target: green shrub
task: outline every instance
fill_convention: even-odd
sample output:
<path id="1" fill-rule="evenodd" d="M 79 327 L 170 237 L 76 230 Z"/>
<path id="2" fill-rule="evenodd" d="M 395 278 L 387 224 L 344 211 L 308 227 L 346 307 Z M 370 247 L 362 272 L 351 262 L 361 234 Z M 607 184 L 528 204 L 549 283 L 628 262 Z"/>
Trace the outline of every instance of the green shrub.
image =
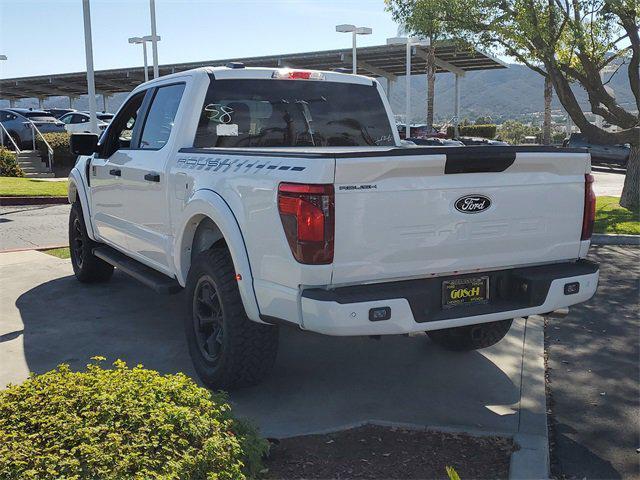
<path id="1" fill-rule="evenodd" d="M 536 126 L 527 125 L 515 120 L 508 120 L 501 124 L 498 133 L 498 139 L 508 142 L 509 144 L 516 145 L 523 143 L 526 136 L 536 136 L 536 138 L 540 138 L 541 134 L 540 128 Z"/>
<path id="2" fill-rule="evenodd" d="M 24 177 L 24 172 L 20 166 L 17 160 L 17 155 L 13 152 L 4 147 L 0 146 L 0 176 L 11 177 Z"/>
<path id="3" fill-rule="evenodd" d="M 183 374 L 165 375 L 138 366 L 129 369 L 124 362 L 117 360 L 113 369 L 104 369 L 98 363 L 87 365 L 87 371 L 72 372 L 66 364 L 42 375 L 33 375 L 21 385 L 10 386 L 0 394 L 0 479 L 54 479 L 63 478 L 86 479 L 242 479 L 259 471 L 261 458 L 268 448 L 267 442 L 259 438 L 254 428 L 234 418 L 224 397 L 197 386 L 192 380 Z"/>
<path id="4" fill-rule="evenodd" d="M 66 132 L 57 132 L 55 133 L 45 133 L 43 136 L 52 148 L 54 156 L 54 167 L 59 168 L 71 168 L 75 163 L 77 157 L 70 152 L 70 134 Z M 41 159 L 46 162 L 48 159 L 47 147 L 39 136 L 36 141 L 36 147 L 40 154 Z"/>
<path id="5" fill-rule="evenodd" d="M 552 135 L 552 143 L 561 145 L 563 142 L 567 137 L 566 133 L 564 132 L 553 132 Z"/>
<path id="6" fill-rule="evenodd" d="M 496 132 L 497 126 L 493 124 L 486 124 L 484 125 L 460 125 L 459 130 L 460 136 L 479 137 L 485 138 L 492 139 L 496 136 Z M 447 126 L 447 137 L 454 137 L 454 126 Z"/>

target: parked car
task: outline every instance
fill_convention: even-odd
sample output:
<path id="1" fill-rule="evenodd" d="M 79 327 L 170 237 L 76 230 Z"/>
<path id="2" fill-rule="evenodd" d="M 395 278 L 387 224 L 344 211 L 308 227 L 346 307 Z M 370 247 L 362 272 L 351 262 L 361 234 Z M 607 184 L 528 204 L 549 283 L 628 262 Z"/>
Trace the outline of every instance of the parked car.
<path id="1" fill-rule="evenodd" d="M 88 283 L 109 281 L 115 267 L 162 293 L 176 293 L 184 289 L 186 338 L 195 367 L 204 384 L 218 390 L 258 383 L 274 365 L 280 324 L 333 336 L 427 334 L 433 342 L 453 350 L 474 350 L 495 344 L 507 334 L 513 318 L 552 312 L 591 299 L 597 288 L 599 266 L 586 259 L 596 210 L 587 152 L 535 146 L 403 147 L 379 82 L 369 77 L 331 72 L 245 67 L 234 63 L 231 67 L 205 67 L 160 77 L 139 86 L 130 94 L 101 138 L 94 134 L 72 134 L 71 149 L 79 157 L 69 179 L 71 261 L 77 280 Z"/>
<path id="2" fill-rule="evenodd" d="M 115 114 L 106 112 L 102 111 L 104 112 L 97 112 L 97 119 L 107 123 L 110 123 L 114 116 L 114 115 Z M 84 111 L 85 114 L 89 115 L 90 112 L 86 111 Z"/>
<path id="3" fill-rule="evenodd" d="M 77 110 L 70 108 L 51 108 L 44 110 L 49 113 L 56 118 L 59 118 L 64 115 L 70 112 L 74 112 Z"/>
<path id="4" fill-rule="evenodd" d="M 72 133 L 90 132 L 90 116 L 88 113 L 80 112 L 71 112 L 60 117 L 61 123 L 62 121 L 67 132 Z M 108 123 L 98 118 L 97 122 L 98 130 L 103 131 L 108 125 Z"/>
<path id="5" fill-rule="evenodd" d="M 591 155 L 592 163 L 610 164 L 626 168 L 630 152 L 630 145 L 615 144 L 609 145 L 595 144 L 590 142 L 580 133 L 572 133 L 568 139 L 563 142 L 563 146 L 567 147 L 582 148 L 587 148 Z"/>
<path id="6" fill-rule="evenodd" d="M 36 110 L 20 108 L 0 109 L 0 121 L 8 133 L 13 139 L 19 148 L 32 148 L 34 135 L 33 125 L 42 133 L 59 132 L 64 131 L 64 124 L 56 119 L 47 112 L 40 110 Z M 5 146 L 12 147 L 11 143 L 8 139 L 4 139 Z"/>
<path id="7" fill-rule="evenodd" d="M 464 145 L 471 146 L 510 146 L 507 142 L 496 140 L 479 137 L 460 137 L 459 139 Z"/>
<path id="8" fill-rule="evenodd" d="M 450 139 L 436 138 L 436 137 L 418 138 L 412 137 L 407 140 L 412 142 L 417 145 L 424 146 L 451 146 L 449 147 L 465 146 L 464 143 L 457 140 Z"/>

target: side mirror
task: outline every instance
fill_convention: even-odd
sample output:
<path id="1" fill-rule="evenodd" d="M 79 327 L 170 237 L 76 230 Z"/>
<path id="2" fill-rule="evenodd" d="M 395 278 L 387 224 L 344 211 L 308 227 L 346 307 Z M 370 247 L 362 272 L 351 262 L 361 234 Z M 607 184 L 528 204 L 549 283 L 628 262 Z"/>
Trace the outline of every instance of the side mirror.
<path id="1" fill-rule="evenodd" d="M 97 134 L 89 133 L 76 133 L 71 135 L 70 140 L 70 150 L 73 154 L 78 155 L 91 155 L 97 151 L 97 148 L 99 136 Z"/>

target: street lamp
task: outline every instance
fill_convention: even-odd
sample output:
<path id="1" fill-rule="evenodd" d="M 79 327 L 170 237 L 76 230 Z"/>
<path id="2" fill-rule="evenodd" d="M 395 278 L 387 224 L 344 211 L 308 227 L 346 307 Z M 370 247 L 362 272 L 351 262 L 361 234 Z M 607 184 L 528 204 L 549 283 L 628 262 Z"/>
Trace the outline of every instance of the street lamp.
<path id="1" fill-rule="evenodd" d="M 155 0 L 150 0 L 150 9 L 151 31 L 151 36 L 150 40 L 152 44 L 152 52 L 153 66 L 154 78 L 158 78 L 159 76 L 158 54 L 157 49 L 157 42 L 161 37 L 157 36 L 156 25 L 156 19 Z"/>
<path id="2" fill-rule="evenodd" d="M 372 29 L 368 27 L 357 27 L 351 24 L 342 24 L 336 26 L 336 32 L 343 33 L 352 33 L 352 73 L 355 74 L 357 73 L 357 58 L 356 35 L 368 35 L 372 34 Z"/>
<path id="3" fill-rule="evenodd" d="M 387 45 L 400 44 L 406 44 L 406 73 L 405 77 L 406 81 L 405 104 L 405 139 L 410 137 L 411 86 L 411 74 L 412 52 L 413 46 L 426 46 L 430 45 L 429 39 L 422 39 L 414 37 L 396 37 L 387 39 Z"/>
<path id="4" fill-rule="evenodd" d="M 90 131 L 93 133 L 98 133 L 96 110 L 95 88 L 94 69 L 93 59 L 90 5 L 89 0 L 82 0 L 84 28 L 85 48 L 87 79 L 89 105 L 90 125 Z"/>
<path id="5" fill-rule="evenodd" d="M 143 48 L 144 72 L 145 83 L 149 80 L 148 75 L 148 68 L 147 51 L 146 42 L 152 42 L 153 36 L 145 36 L 143 37 L 132 37 L 127 40 L 131 44 L 142 44 Z M 160 36 L 157 36 L 156 41 L 162 40 Z"/>

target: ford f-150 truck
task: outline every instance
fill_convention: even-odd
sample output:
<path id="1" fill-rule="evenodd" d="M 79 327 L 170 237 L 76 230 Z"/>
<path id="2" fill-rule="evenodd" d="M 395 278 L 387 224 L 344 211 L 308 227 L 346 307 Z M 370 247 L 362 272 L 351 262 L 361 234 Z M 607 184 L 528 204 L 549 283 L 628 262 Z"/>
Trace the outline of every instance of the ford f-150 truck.
<path id="1" fill-rule="evenodd" d="M 72 204 L 69 225 L 72 266 L 80 282 L 107 282 L 116 267 L 162 293 L 182 292 L 186 300 L 185 330 L 192 359 L 203 382 L 213 388 L 232 388 L 256 383 L 270 370 L 276 357 L 279 327 L 289 325 L 328 335 L 358 335 L 427 334 L 436 344 L 459 351 L 491 346 L 505 336 L 514 318 L 557 311 L 592 298 L 598 283 L 598 265 L 586 260 L 593 224 L 595 203 L 587 151 L 544 147 L 425 147 L 402 145 L 383 89 L 375 79 L 342 73 L 270 68 L 246 68 L 240 63 L 225 67 L 201 68 L 154 79 L 134 89 L 102 135 L 73 134 L 70 149 L 80 156 L 70 175 L 69 199 Z"/>

